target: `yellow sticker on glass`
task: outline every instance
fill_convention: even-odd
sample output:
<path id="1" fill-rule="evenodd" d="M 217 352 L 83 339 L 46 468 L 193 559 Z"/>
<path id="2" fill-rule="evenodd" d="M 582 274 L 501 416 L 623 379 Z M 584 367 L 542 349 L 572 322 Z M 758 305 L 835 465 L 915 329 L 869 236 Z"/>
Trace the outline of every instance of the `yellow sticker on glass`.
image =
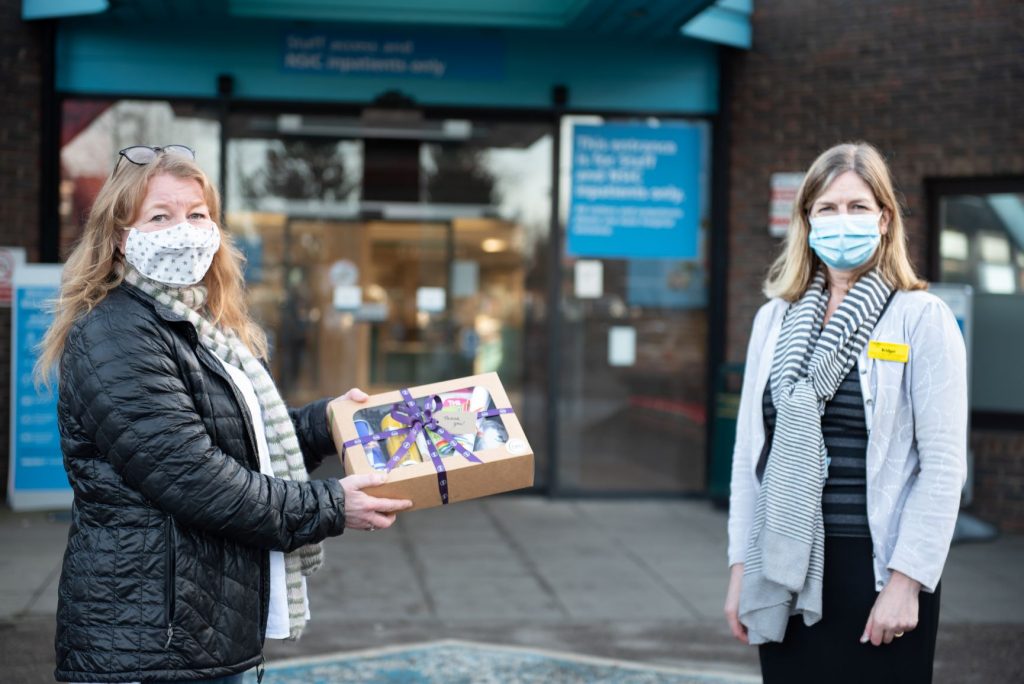
<path id="1" fill-rule="evenodd" d="M 910 346 L 905 344 L 886 342 L 872 340 L 869 341 L 868 354 L 870 358 L 886 361 L 892 361 L 904 363 L 908 363 Z"/>

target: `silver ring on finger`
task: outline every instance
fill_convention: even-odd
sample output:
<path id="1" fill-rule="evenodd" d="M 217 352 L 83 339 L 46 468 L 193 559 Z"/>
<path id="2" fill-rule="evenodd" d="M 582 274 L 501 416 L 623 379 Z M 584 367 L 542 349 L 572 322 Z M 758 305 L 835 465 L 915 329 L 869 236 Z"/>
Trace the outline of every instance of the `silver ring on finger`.
<path id="1" fill-rule="evenodd" d="M 903 636 L 904 636 L 905 632 L 901 631 L 899 632 L 895 632 L 894 635 L 895 638 L 899 638 Z"/>
<path id="2" fill-rule="evenodd" d="M 375 529 L 374 525 L 370 524 L 367 529 L 367 531 L 371 532 L 375 531 L 376 527 Z"/>

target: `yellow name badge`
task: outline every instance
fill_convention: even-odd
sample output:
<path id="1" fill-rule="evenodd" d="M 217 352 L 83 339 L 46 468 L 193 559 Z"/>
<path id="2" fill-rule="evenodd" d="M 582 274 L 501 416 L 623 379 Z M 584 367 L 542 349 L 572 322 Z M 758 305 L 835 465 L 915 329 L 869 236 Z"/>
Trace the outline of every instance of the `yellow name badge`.
<path id="1" fill-rule="evenodd" d="M 910 346 L 906 344 L 894 343 L 869 340 L 868 357 L 874 359 L 907 363 L 909 358 Z"/>

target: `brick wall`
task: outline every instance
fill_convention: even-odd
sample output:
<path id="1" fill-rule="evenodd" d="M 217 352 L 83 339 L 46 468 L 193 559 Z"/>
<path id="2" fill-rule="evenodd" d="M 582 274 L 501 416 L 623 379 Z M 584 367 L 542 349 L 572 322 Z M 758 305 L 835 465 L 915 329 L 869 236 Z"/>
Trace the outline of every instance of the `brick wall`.
<path id="1" fill-rule="evenodd" d="M 997 522 L 1004 531 L 1024 533 L 1024 436 L 1024 432 L 1013 433 L 983 430 L 973 430 L 970 438 L 975 457 L 973 500 L 968 510 L 982 519 Z"/>
<path id="2" fill-rule="evenodd" d="M 39 146 L 42 28 L 20 20 L 22 0 L 0 0 L 0 245 L 25 247 L 29 262 L 38 259 Z M 10 325 L 10 308 L 0 308 L 0 500 L 6 500 L 9 449 Z"/>
<path id="3" fill-rule="evenodd" d="M 863 138 L 877 146 L 889 160 L 905 205 L 912 260 L 924 275 L 927 250 L 924 177 L 1024 174 L 1024 58 L 1024 5 L 1015 0 L 895 0 L 852 3 L 845 0 L 757 0 L 753 17 L 753 50 L 729 52 L 722 63 L 732 117 L 729 260 L 726 360 L 743 361 L 752 318 L 763 300 L 759 286 L 780 243 L 768 236 L 769 182 L 772 172 L 804 171 L 820 152 L 838 142 Z M 987 433 L 975 436 L 978 474 L 998 472 L 1017 480 L 1004 493 L 996 478 L 977 491 L 978 511 L 1009 528 L 1024 525 L 1024 502 L 1019 498 L 1024 462 L 1019 433 Z M 1008 492 L 1016 485 L 1016 501 Z"/>

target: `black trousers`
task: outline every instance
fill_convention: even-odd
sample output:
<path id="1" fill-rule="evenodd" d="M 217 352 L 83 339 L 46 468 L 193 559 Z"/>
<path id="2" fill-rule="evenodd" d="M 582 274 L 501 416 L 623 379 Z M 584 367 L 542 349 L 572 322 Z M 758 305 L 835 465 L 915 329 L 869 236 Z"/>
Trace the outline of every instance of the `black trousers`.
<path id="1" fill-rule="evenodd" d="M 871 539 L 826 537 L 822 620 L 810 627 L 805 626 L 800 615 L 790 619 L 783 642 L 760 645 L 759 652 L 764 684 L 835 683 L 914 684 L 931 682 L 939 616 L 940 586 L 933 595 L 920 591 L 918 627 L 892 642 L 875 647 L 871 643 L 861 644 L 859 640 L 878 594 L 874 590 Z"/>

